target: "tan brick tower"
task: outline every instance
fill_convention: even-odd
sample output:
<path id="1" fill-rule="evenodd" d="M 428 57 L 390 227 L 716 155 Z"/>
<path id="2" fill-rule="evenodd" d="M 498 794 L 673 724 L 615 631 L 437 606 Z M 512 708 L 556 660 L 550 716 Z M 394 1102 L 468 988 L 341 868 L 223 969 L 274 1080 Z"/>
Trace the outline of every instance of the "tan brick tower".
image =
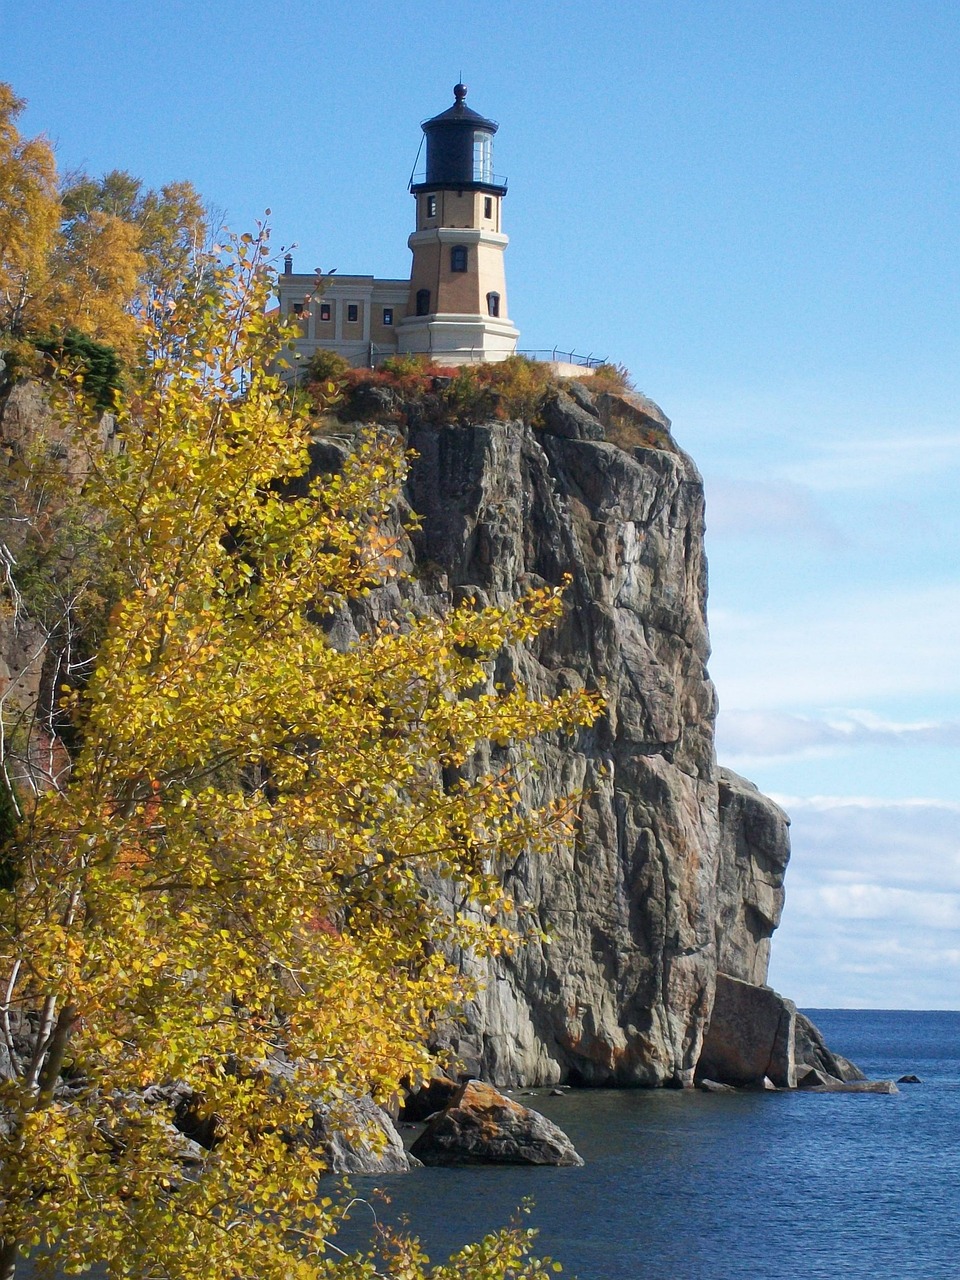
<path id="1" fill-rule="evenodd" d="M 416 229 L 407 242 L 413 253 L 410 293 L 405 316 L 396 328 L 400 352 L 429 354 L 439 363 L 452 364 L 502 360 L 514 352 L 519 334 L 508 318 L 503 254 L 509 239 L 501 231 L 501 207 L 507 180 L 493 173 L 493 137 L 499 126 L 465 106 L 466 86 L 456 85 L 454 106 L 421 124 L 426 140 L 426 170 L 411 182 L 410 189 L 416 200 Z"/>

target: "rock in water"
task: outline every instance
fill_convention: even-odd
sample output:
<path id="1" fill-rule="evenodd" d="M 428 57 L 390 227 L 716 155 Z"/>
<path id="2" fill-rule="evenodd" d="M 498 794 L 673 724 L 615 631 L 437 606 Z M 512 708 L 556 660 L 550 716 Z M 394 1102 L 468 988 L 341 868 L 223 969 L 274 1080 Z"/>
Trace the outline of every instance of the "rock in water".
<path id="1" fill-rule="evenodd" d="M 411 1090 L 406 1097 L 400 1111 L 400 1118 L 404 1121 L 416 1122 L 425 1120 L 446 1107 L 458 1091 L 459 1083 L 438 1070 L 430 1078 L 422 1082 L 416 1090 Z"/>
<path id="2" fill-rule="evenodd" d="M 760 1085 L 766 1076 L 779 1088 L 793 1088 L 796 1084 L 794 1043 L 796 1006 L 768 987 L 756 985 L 719 973 L 717 977 L 713 1013 L 698 1067 L 698 1076 L 736 1085 Z"/>
<path id="3" fill-rule="evenodd" d="M 356 1099 L 343 1099 L 335 1105 L 313 1103 L 313 1121 L 310 1137 L 313 1144 L 322 1146 L 332 1173 L 376 1174 L 409 1171 L 410 1164 L 400 1136 L 389 1116 L 369 1096 Z"/>
<path id="4" fill-rule="evenodd" d="M 735 1086 L 705 1078 L 698 1081 L 698 1088 L 705 1092 L 714 1093 L 737 1093 Z"/>
<path id="5" fill-rule="evenodd" d="M 892 1080 L 858 1080 L 846 1082 L 830 1078 L 823 1083 L 809 1084 L 804 1079 L 804 1088 L 807 1092 L 820 1093 L 878 1094 L 885 1095 L 894 1095 L 899 1093 L 897 1086 Z M 814 1071 L 813 1075 L 819 1075 Z"/>
<path id="6" fill-rule="evenodd" d="M 841 1055 L 833 1054 L 826 1045 L 817 1027 L 803 1013 L 797 1012 L 794 1037 L 795 1057 L 798 1079 L 805 1070 L 819 1072 L 824 1076 L 846 1082 L 861 1081 L 867 1079 L 861 1069 Z"/>
<path id="7" fill-rule="evenodd" d="M 462 1086 L 446 1110 L 434 1118 L 411 1148 L 411 1154 L 426 1165 L 471 1164 L 485 1163 L 572 1166 L 582 1165 L 583 1161 L 564 1132 L 539 1113 L 510 1100 L 489 1085 L 476 1081 L 470 1081 Z"/>

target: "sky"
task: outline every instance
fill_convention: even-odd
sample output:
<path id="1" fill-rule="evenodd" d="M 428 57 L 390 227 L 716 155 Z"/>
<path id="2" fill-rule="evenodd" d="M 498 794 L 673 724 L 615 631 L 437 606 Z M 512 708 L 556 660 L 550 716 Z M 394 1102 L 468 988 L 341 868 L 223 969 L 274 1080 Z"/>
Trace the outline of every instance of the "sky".
<path id="1" fill-rule="evenodd" d="M 52 138 L 62 171 L 126 169 L 153 185 L 189 178 L 236 231 L 267 218 L 277 250 L 292 247 L 297 270 L 406 276 L 414 206 L 405 189 L 417 156 L 421 120 L 446 108 L 462 74 L 472 107 L 500 122 L 494 167 L 510 179 L 504 208 L 510 312 L 525 349 L 572 349 L 625 364 L 639 389 L 662 406 L 705 477 L 713 676 L 719 692 L 719 756 L 785 805 L 792 818 L 793 851 L 783 923 L 774 941 L 770 983 L 806 1007 L 960 1008 L 960 364 L 960 166 L 960 7 L 940 0 L 590 0 L 457 5 L 436 0 L 255 2 L 0 0 L 0 73 L 29 103 L 22 128 Z"/>

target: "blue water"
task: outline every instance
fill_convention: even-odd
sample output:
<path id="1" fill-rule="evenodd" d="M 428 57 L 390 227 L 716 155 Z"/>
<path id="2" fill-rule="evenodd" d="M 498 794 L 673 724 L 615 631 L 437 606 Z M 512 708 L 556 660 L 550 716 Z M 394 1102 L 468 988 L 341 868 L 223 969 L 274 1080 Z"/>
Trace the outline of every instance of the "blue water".
<path id="1" fill-rule="evenodd" d="M 531 1222 L 541 1230 L 537 1249 L 563 1261 L 565 1274 L 584 1280 L 792 1280 L 804 1277 L 852 1280 L 955 1280 L 960 1270 L 960 1012 L 839 1011 L 808 1010 L 832 1048 L 857 1062 L 873 1078 L 895 1078 L 910 1071 L 924 1083 L 902 1087 L 898 1096 L 743 1093 L 732 1095 L 663 1091 L 588 1091 L 524 1099 L 563 1126 L 587 1162 L 583 1169 L 490 1168 L 424 1169 L 390 1180 L 391 1206 L 375 1208 L 380 1217 L 407 1215 L 434 1261 L 506 1220 L 523 1197 L 535 1197 Z M 369 1212 L 360 1207 L 355 1225 Z"/>

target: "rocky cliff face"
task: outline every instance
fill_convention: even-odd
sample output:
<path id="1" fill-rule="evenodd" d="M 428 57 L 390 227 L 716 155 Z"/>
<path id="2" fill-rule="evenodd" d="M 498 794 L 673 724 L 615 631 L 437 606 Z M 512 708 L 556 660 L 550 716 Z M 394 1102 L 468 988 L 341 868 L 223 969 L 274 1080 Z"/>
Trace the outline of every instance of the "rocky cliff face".
<path id="1" fill-rule="evenodd" d="M 765 981 L 770 936 L 779 919 L 788 850 L 785 815 L 746 782 L 716 767 L 713 744 L 715 696 L 709 677 L 702 481 L 692 461 L 674 444 L 661 411 L 640 397 L 592 396 L 578 385 L 549 404 L 543 426 L 497 421 L 465 426 L 410 425 L 407 442 L 415 452 L 407 498 L 422 520 L 407 549 L 412 581 L 401 590 L 416 608 L 441 609 L 466 595 L 496 604 L 532 584 L 570 582 L 563 626 L 541 637 L 534 650 L 505 654 L 495 679 L 520 678 L 531 690 L 547 694 L 579 683 L 605 688 L 608 705 L 603 720 L 573 743 L 544 741 L 534 762 L 518 760 L 530 802 L 582 790 L 576 842 L 550 859 L 524 859 L 502 870 L 517 900 L 529 902 L 549 942 L 531 944 L 489 965 L 483 994 L 450 1039 L 465 1068 L 501 1085 L 554 1083 L 684 1085 L 692 1083 L 713 1003 L 718 968 L 754 984 Z M 352 620 L 359 627 L 390 602 L 381 598 Z M 337 444 L 318 444 L 318 465 L 330 466 Z"/>
<path id="2" fill-rule="evenodd" d="M 573 741 L 544 739 L 531 760 L 506 753 L 531 804 L 581 791 L 576 841 L 550 858 L 523 858 L 502 870 L 516 900 L 528 903 L 545 937 L 484 968 L 484 989 L 462 1024 L 445 1033 L 465 1069 L 500 1085 L 555 1083 L 685 1085 L 692 1084 L 713 1010 L 718 973 L 754 987 L 765 982 L 771 934 L 779 921 L 788 848 L 785 814 L 742 779 L 716 767 L 713 743 L 715 695 L 709 678 L 702 482 L 693 462 L 676 446 L 660 409 L 642 397 L 594 396 L 575 383 L 548 403 L 539 425 L 493 420 L 477 425 L 435 425 L 414 405 L 405 407 L 407 445 L 415 451 L 405 498 L 422 523 L 406 540 L 408 581 L 384 589 L 336 621 L 332 638 L 339 644 L 396 606 L 438 611 L 467 596 L 494 603 L 513 598 L 526 587 L 570 579 L 564 622 L 529 649 L 504 653 L 493 679 L 520 680 L 538 695 L 584 684 L 605 689 L 608 710 L 596 725 Z M 0 693 L 42 682 L 29 619 L 4 619 L 0 634 Z M 0 442 L 11 457 L 21 449 L 23 433 L 43 431 L 44 405 L 30 388 L 14 388 L 0 408 Z M 334 470 L 352 444 L 356 424 L 346 423 L 315 443 L 314 466 Z M 722 1077 L 728 1032 L 714 1028 L 714 1073 Z M 375 398 L 353 406 L 369 421 L 384 405 Z"/>

